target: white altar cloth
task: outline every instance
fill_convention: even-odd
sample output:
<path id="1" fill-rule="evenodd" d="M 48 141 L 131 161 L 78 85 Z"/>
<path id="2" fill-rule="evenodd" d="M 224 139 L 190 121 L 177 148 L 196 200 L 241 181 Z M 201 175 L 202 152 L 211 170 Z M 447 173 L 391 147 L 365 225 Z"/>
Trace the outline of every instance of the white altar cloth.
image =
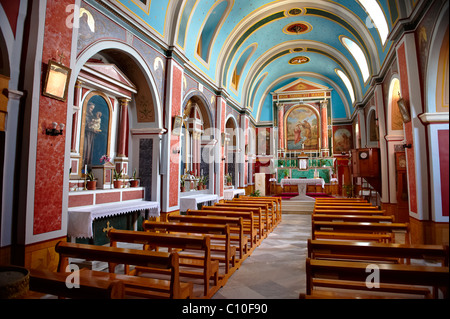
<path id="1" fill-rule="evenodd" d="M 193 195 L 182 197 L 180 199 L 180 212 L 185 212 L 189 209 L 193 210 L 197 210 L 197 204 L 211 201 L 213 203 L 217 203 L 219 199 L 218 195 L 214 194 L 201 194 L 197 195 Z"/>
<path id="2" fill-rule="evenodd" d="M 323 178 L 316 178 L 312 179 L 282 179 L 281 182 L 281 187 L 284 187 L 286 185 L 298 185 L 298 191 L 299 195 L 290 199 L 291 200 L 316 201 L 315 200 L 315 199 L 306 195 L 306 191 L 307 185 L 321 185 L 323 189 L 325 185 L 325 182 Z"/>
<path id="3" fill-rule="evenodd" d="M 224 190 L 224 199 L 227 200 L 232 200 L 235 196 L 236 195 L 245 195 L 245 190 L 243 189 L 226 189 L 228 190 Z"/>
<path id="4" fill-rule="evenodd" d="M 129 201 L 110 204 L 93 205 L 84 207 L 69 208 L 68 213 L 68 236 L 72 237 L 91 238 L 93 237 L 93 229 L 92 224 L 95 219 L 123 214 L 140 211 L 140 215 L 144 215 L 145 210 L 149 210 L 149 216 L 154 217 L 160 216 L 160 206 L 158 202 L 138 200 L 136 201 Z"/>

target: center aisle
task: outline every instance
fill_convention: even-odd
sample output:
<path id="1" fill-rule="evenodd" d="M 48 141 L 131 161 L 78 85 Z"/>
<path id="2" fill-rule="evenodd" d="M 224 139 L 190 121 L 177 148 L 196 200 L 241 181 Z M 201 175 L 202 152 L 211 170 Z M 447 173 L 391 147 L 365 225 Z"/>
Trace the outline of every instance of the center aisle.
<path id="1" fill-rule="evenodd" d="M 306 286 L 305 263 L 307 252 L 307 241 L 311 236 L 311 216 L 308 214 L 304 215 L 300 214 L 283 214 L 282 221 L 268 237 L 254 251 L 249 258 L 247 258 L 241 266 L 229 279 L 225 286 L 220 289 L 211 299 L 298 299 L 300 292 L 306 291 Z"/>

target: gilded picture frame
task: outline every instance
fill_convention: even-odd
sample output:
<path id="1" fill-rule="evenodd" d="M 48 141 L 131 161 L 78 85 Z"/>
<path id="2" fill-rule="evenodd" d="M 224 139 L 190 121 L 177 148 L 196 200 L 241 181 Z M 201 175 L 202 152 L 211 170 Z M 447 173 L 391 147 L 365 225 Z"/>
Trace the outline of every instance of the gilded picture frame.
<path id="1" fill-rule="evenodd" d="M 71 69 L 53 60 L 49 60 L 48 65 L 46 76 L 43 87 L 43 95 L 48 97 L 62 101 L 67 101 L 68 87 L 70 80 L 71 73 Z"/>

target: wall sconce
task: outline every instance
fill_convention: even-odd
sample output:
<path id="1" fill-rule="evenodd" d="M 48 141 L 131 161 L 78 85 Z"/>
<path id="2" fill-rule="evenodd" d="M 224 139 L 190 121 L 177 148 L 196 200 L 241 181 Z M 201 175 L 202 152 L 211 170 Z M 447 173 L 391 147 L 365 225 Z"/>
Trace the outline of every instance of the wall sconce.
<path id="1" fill-rule="evenodd" d="M 222 157 L 222 161 L 225 161 L 226 157 Z"/>
<path id="2" fill-rule="evenodd" d="M 181 152 L 180 147 L 175 147 L 172 149 L 172 153 L 175 154 L 179 154 Z"/>
<path id="3" fill-rule="evenodd" d="M 52 128 L 50 129 L 46 129 L 46 135 L 56 136 L 61 134 L 62 136 L 65 125 L 62 123 L 59 124 L 59 130 L 57 129 L 58 125 L 58 123 L 54 122 L 52 124 Z"/>
<path id="4" fill-rule="evenodd" d="M 405 144 L 407 143 L 403 144 L 402 146 L 404 149 L 408 148 L 408 149 L 412 148 L 412 144 Z"/>

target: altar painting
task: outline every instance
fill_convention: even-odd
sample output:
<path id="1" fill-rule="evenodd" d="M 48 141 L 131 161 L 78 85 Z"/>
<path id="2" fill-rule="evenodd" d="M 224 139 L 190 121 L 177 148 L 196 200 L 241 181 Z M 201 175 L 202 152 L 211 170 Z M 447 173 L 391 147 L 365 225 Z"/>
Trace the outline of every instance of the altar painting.
<path id="1" fill-rule="evenodd" d="M 295 108 L 286 115 L 286 123 L 285 127 L 286 145 L 288 151 L 309 150 L 317 150 L 319 147 L 319 141 L 318 116 L 311 107 L 305 106 L 300 106 Z"/>
<path id="2" fill-rule="evenodd" d="M 81 133 L 83 138 L 83 152 L 82 150 L 83 158 L 82 166 L 87 165 L 89 168 L 95 165 L 101 165 L 101 156 L 109 154 L 109 132 L 111 123 L 110 108 L 106 99 L 102 94 L 92 93 L 86 100 L 84 104 L 83 121 Z"/>

